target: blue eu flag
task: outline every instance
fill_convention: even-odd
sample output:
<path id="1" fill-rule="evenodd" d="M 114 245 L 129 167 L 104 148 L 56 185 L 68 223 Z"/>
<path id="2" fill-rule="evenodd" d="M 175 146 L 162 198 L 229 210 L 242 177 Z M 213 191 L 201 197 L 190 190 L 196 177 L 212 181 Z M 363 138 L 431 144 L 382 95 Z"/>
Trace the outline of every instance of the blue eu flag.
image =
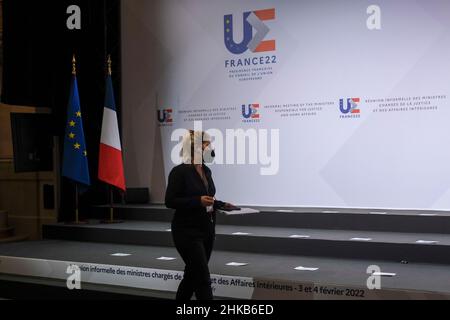
<path id="1" fill-rule="evenodd" d="M 79 98 L 76 75 L 72 76 L 68 106 L 64 145 L 63 162 L 62 175 L 80 184 L 88 186 L 90 185 L 90 180 L 87 155 L 86 146 L 83 130 L 82 117 Z"/>

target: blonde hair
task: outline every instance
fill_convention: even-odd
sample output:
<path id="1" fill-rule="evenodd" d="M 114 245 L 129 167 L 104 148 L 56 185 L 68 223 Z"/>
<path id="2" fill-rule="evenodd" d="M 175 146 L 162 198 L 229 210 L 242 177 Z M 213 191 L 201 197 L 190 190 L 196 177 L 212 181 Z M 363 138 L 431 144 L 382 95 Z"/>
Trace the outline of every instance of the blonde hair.
<path id="1" fill-rule="evenodd" d="M 203 150 L 202 148 L 203 142 L 211 141 L 211 137 L 207 132 L 190 130 L 183 138 L 182 143 L 182 148 L 180 151 L 180 155 L 182 158 L 182 162 L 186 164 L 193 164 L 191 163 L 199 164 L 203 164 Z"/>

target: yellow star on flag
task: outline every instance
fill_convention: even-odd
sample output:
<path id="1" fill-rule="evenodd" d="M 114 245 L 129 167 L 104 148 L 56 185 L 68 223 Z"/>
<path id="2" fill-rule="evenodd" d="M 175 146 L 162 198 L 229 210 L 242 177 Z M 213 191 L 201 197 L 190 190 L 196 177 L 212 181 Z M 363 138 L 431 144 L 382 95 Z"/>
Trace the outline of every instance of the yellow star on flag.
<path id="1" fill-rule="evenodd" d="M 87 156 L 87 152 L 86 149 L 83 153 L 84 156 Z"/>
<path id="2" fill-rule="evenodd" d="M 71 120 L 69 123 L 70 127 L 75 127 L 75 123 L 76 125 L 75 121 Z"/>
<path id="3" fill-rule="evenodd" d="M 69 137 L 70 139 L 74 139 L 75 138 L 75 134 L 71 132 L 70 134 L 69 132 Z"/>
<path id="4" fill-rule="evenodd" d="M 75 149 L 80 149 L 81 145 L 79 143 L 75 143 L 74 146 Z"/>
<path id="5" fill-rule="evenodd" d="M 81 117 L 81 112 L 79 111 L 77 111 L 76 114 L 77 117 Z"/>

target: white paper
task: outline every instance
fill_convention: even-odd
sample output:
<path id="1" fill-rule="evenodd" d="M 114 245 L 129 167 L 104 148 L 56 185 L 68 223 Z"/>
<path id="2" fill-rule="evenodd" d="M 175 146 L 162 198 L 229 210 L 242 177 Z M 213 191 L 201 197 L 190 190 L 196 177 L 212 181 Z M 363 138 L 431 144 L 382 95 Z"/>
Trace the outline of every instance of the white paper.
<path id="1" fill-rule="evenodd" d="M 230 266 L 236 266 L 234 267 L 244 266 L 248 265 L 248 263 L 232 262 L 230 262 L 225 265 Z"/>
<path id="2" fill-rule="evenodd" d="M 129 256 L 132 254 L 124 253 L 113 253 L 115 254 L 111 254 L 111 256 L 122 257 Z"/>
<path id="3" fill-rule="evenodd" d="M 237 215 L 248 214 L 259 213 L 260 211 L 254 209 L 248 208 L 241 208 L 241 210 L 227 211 L 222 210 L 218 209 L 217 211 L 220 213 L 227 215 Z"/>
<path id="4" fill-rule="evenodd" d="M 352 238 L 349 240 L 358 241 L 370 241 L 373 239 L 371 238 L 362 238 L 354 237 L 356 238 Z"/>
<path id="5" fill-rule="evenodd" d="M 167 232 L 171 232 L 172 231 L 169 227 L 169 229 L 164 230 Z"/>
<path id="6" fill-rule="evenodd" d="M 419 244 L 435 244 L 439 243 L 439 241 L 429 240 L 417 240 L 416 243 Z"/>
<path id="7" fill-rule="evenodd" d="M 232 235 L 251 235 L 251 233 L 241 232 L 236 232 L 232 233 Z"/>
<path id="8" fill-rule="evenodd" d="M 371 274 L 374 276 L 381 276 L 392 277 L 396 276 L 396 273 L 392 273 L 380 272 L 375 272 Z"/>
<path id="9" fill-rule="evenodd" d="M 173 257 L 166 257 L 162 256 L 162 257 L 157 258 L 157 260 L 168 261 L 172 261 L 177 259 Z"/>
<path id="10" fill-rule="evenodd" d="M 297 235 L 296 234 L 288 236 L 291 238 L 299 238 L 303 239 L 306 238 L 310 238 L 310 236 L 308 235 Z"/>
<path id="11" fill-rule="evenodd" d="M 320 268 L 314 267 L 307 267 L 299 266 L 293 269 L 296 269 L 294 270 L 303 271 L 316 271 Z"/>

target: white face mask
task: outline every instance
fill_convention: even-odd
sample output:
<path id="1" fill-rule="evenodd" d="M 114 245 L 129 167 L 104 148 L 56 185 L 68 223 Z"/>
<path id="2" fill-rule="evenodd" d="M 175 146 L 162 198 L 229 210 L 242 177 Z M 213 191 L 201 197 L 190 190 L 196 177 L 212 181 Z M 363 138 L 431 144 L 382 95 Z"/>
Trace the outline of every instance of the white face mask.
<path id="1" fill-rule="evenodd" d="M 215 155 L 215 153 L 214 149 L 212 149 L 210 145 L 203 150 L 203 161 L 206 163 L 213 163 Z"/>

